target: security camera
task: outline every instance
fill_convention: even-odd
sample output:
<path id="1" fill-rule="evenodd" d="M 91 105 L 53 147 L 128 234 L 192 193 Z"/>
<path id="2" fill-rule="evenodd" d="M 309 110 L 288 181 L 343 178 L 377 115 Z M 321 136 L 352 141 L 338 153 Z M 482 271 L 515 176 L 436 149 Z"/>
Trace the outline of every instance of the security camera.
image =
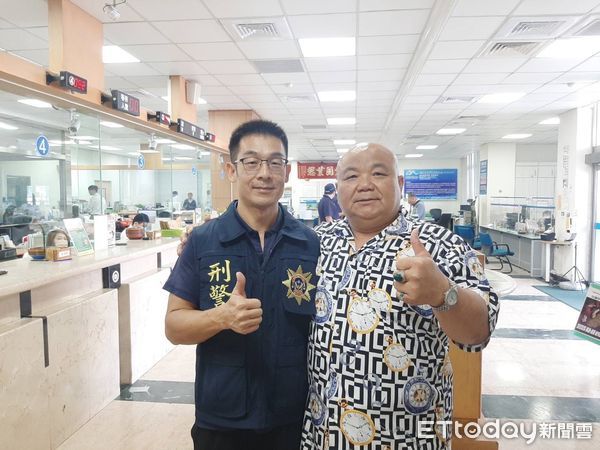
<path id="1" fill-rule="evenodd" d="M 81 121 L 79 117 L 79 116 L 75 110 L 70 110 L 70 120 L 69 124 L 67 128 L 67 131 L 70 136 L 73 136 L 77 134 L 79 130 L 81 125 Z"/>
<path id="2" fill-rule="evenodd" d="M 118 0 L 113 0 L 112 3 L 106 3 L 103 8 L 104 13 L 108 16 L 111 20 L 116 21 L 120 18 L 121 14 L 116 7 L 117 6 L 126 3 L 127 0 L 117 1 Z"/>
<path id="3" fill-rule="evenodd" d="M 154 134 L 153 134 L 149 136 L 148 147 L 150 150 L 156 150 L 158 145 L 156 138 Z"/>

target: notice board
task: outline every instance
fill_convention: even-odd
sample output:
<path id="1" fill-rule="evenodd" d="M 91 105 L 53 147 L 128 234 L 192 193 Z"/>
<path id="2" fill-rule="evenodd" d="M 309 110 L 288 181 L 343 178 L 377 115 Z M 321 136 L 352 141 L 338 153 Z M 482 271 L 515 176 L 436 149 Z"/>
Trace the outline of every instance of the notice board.
<path id="1" fill-rule="evenodd" d="M 404 169 L 405 193 L 411 192 L 421 199 L 442 200 L 457 200 L 457 169 Z"/>

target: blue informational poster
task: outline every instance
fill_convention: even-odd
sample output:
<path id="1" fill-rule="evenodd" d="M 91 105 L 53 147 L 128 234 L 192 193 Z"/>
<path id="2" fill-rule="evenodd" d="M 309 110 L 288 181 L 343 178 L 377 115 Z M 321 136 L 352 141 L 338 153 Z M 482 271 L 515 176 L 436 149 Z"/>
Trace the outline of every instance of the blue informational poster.
<path id="1" fill-rule="evenodd" d="M 484 160 L 480 161 L 480 186 L 479 191 L 480 195 L 487 195 L 487 184 L 488 166 L 488 162 L 487 160 Z"/>
<path id="2" fill-rule="evenodd" d="M 457 200 L 457 169 L 404 169 L 405 187 L 405 193 L 413 192 L 420 199 L 443 200 Z"/>

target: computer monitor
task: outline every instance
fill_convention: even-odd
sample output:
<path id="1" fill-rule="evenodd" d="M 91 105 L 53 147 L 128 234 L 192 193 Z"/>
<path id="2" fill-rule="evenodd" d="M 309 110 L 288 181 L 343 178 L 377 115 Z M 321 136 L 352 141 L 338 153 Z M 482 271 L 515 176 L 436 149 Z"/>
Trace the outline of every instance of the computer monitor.
<path id="1" fill-rule="evenodd" d="M 467 204 L 464 204 L 460 205 L 460 211 L 472 211 L 471 205 Z"/>

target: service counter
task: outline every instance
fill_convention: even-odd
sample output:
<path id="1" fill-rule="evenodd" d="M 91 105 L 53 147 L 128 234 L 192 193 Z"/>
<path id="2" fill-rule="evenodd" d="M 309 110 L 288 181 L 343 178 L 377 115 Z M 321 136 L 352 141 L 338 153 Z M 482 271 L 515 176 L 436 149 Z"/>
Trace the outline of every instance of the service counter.
<path id="1" fill-rule="evenodd" d="M 9 272 L 0 277 L 0 405 L 0 448 L 48 449 L 57 447 L 119 394 L 121 384 L 132 383 L 164 356 L 173 347 L 164 336 L 164 322 L 168 293 L 161 288 L 177 258 L 176 251 L 179 240 L 174 237 L 150 241 L 128 241 L 128 246 L 118 246 L 67 261 L 56 262 L 31 260 L 27 255 L 22 259 L 0 262 L 0 269 Z"/>
<path id="2" fill-rule="evenodd" d="M 489 233 L 493 241 L 499 244 L 507 244 L 514 255 L 509 257 L 511 263 L 530 272 L 532 277 L 542 277 L 545 263 L 544 256 L 543 245 L 539 235 L 531 234 L 520 234 L 514 230 L 491 226 L 486 226 L 480 225 L 480 232 Z"/>

